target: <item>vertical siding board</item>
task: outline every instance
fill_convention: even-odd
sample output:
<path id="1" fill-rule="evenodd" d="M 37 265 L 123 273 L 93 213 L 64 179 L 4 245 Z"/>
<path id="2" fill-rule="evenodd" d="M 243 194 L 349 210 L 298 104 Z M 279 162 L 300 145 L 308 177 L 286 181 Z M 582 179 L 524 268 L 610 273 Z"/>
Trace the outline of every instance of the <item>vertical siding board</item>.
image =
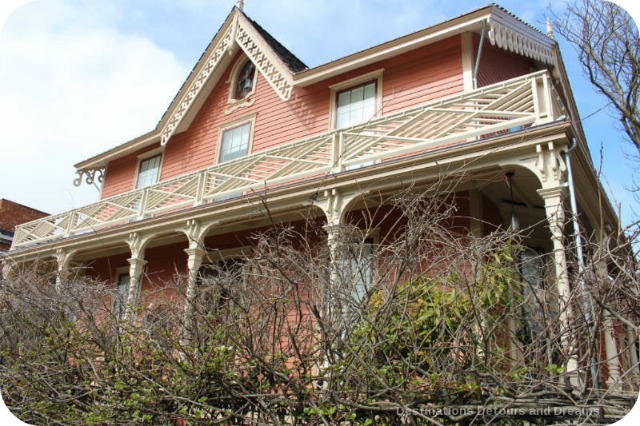
<path id="1" fill-rule="evenodd" d="M 482 87 L 527 74 L 538 69 L 532 59 L 512 53 L 491 45 L 485 40 L 483 47 L 478 73 L 478 87 Z M 479 40 L 479 36 L 474 35 L 474 55 L 477 55 Z"/>

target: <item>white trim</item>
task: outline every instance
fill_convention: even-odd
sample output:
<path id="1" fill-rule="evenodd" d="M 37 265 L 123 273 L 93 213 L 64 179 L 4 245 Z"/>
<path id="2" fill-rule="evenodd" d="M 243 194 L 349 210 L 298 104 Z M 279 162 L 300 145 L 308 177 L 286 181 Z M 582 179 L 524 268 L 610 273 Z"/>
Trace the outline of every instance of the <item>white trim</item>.
<path id="1" fill-rule="evenodd" d="M 120 275 L 125 275 L 123 274 L 129 275 L 130 273 L 130 266 L 125 266 L 121 267 L 118 267 L 114 268 L 116 283 L 117 286 L 118 279 Z"/>
<path id="2" fill-rule="evenodd" d="M 208 250 L 202 258 L 206 258 L 206 262 L 203 262 L 203 264 L 213 263 L 224 260 L 231 259 L 246 258 L 251 252 L 251 246 L 241 246 L 222 250 L 218 249 Z"/>
<path id="3" fill-rule="evenodd" d="M 253 24 L 252 25 L 242 13 L 237 15 L 238 22 L 237 31 L 233 39 L 251 60 L 255 64 L 256 68 L 265 78 L 270 85 L 278 95 L 282 101 L 287 101 L 290 99 L 294 85 L 293 76 L 287 65 L 283 62 L 279 55 L 275 53 L 271 47 L 257 31 Z"/>
<path id="4" fill-rule="evenodd" d="M 463 82 L 464 92 L 474 90 L 473 83 L 474 54 L 473 33 L 469 32 L 461 33 L 462 67 Z"/>
<path id="5" fill-rule="evenodd" d="M 383 104 L 383 77 L 384 67 L 370 72 L 329 86 L 330 92 L 329 119 L 329 130 L 331 131 L 336 129 L 337 114 L 336 115 L 337 105 L 337 96 L 338 92 L 372 81 L 376 81 L 376 94 L 375 98 L 376 104 L 374 117 L 382 116 Z"/>
<path id="6" fill-rule="evenodd" d="M 145 160 L 145 159 L 153 157 L 159 154 L 164 154 L 165 149 L 164 145 L 160 147 L 147 151 L 141 154 L 137 155 L 137 159 L 140 160 Z"/>

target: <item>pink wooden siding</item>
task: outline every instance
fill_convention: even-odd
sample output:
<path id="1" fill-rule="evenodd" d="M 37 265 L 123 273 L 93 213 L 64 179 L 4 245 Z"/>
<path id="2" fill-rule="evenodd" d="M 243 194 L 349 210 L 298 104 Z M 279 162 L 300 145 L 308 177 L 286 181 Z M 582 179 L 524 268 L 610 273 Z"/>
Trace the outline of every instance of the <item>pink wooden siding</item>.
<path id="1" fill-rule="evenodd" d="M 135 180 L 138 164 L 138 156 L 142 155 L 159 147 L 159 144 L 141 150 L 116 160 L 109 163 L 101 194 L 101 198 L 106 198 L 133 190 L 135 185 Z"/>
<path id="2" fill-rule="evenodd" d="M 228 114 L 229 78 L 232 66 L 226 71 L 201 108 L 188 130 L 171 138 L 165 150 L 160 179 L 165 180 L 209 167 L 217 163 L 217 146 L 220 136 L 220 128 L 235 121 L 255 116 L 254 138 L 249 152 L 256 152 L 329 131 L 330 86 L 383 67 L 383 114 L 388 114 L 441 97 L 460 92 L 463 88 L 462 77 L 460 36 L 451 38 L 345 74 L 305 88 L 296 88 L 290 100 L 283 103 L 259 72 L 256 82 L 256 93 L 250 97 L 256 101 L 252 106 L 238 109 Z M 114 161 L 109 164 L 101 198 L 113 196 L 133 189 L 138 155 L 155 148 L 151 147 L 142 151 Z"/>

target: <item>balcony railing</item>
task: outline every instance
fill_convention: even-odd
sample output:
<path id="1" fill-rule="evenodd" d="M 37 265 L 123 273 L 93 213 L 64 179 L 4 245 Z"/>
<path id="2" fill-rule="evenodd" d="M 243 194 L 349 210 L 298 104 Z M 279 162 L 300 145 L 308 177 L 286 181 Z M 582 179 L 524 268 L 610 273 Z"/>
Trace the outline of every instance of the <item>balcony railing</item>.
<path id="1" fill-rule="evenodd" d="M 565 112 L 546 71 L 541 71 L 388 115 L 375 118 L 364 124 L 319 135 L 264 151 L 162 182 L 146 188 L 125 193 L 73 210 L 20 225 L 16 229 L 12 249 L 82 234 L 170 212 L 201 205 L 251 191 L 264 189 L 314 176 L 339 172 L 375 162 L 379 162 L 457 142 L 462 142 L 549 122 Z"/>

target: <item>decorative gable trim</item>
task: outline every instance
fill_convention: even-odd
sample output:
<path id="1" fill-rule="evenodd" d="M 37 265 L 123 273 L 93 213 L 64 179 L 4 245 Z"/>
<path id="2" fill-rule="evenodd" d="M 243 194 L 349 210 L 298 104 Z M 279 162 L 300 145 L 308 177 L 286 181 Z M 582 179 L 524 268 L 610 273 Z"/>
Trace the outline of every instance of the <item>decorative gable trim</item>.
<path id="1" fill-rule="evenodd" d="M 284 102 L 289 100 L 293 89 L 293 79 L 286 66 L 278 57 L 263 39 L 246 17 L 237 12 L 232 24 L 227 29 L 207 59 L 205 65 L 201 68 L 192 84 L 183 96 L 180 102 L 161 132 L 161 145 L 166 145 L 211 75 L 216 69 L 226 52 L 233 52 L 233 48 L 237 43 Z"/>
<path id="2" fill-rule="evenodd" d="M 496 46 L 505 50 L 551 65 L 555 65 L 555 61 L 553 51 L 554 40 L 546 36 L 499 8 L 495 8 L 489 19 L 489 26 L 488 37 L 491 45 Z"/>
<path id="3" fill-rule="evenodd" d="M 488 34 L 491 44 L 511 52 L 515 53 L 549 64 L 554 64 L 552 49 L 537 42 L 505 26 L 496 23 L 492 23 Z"/>
<path id="4" fill-rule="evenodd" d="M 293 89 L 293 79 L 291 73 L 287 71 L 287 67 L 272 50 L 255 29 L 244 16 L 239 15 L 238 20 L 238 27 L 235 40 L 245 53 L 255 65 L 283 101 L 289 100 Z"/>
<path id="5" fill-rule="evenodd" d="M 205 64 L 200 71 L 196 78 L 182 98 L 178 106 L 161 132 L 161 146 L 166 145 L 192 104 L 210 76 L 213 72 L 224 55 L 229 49 L 233 42 L 233 35 L 235 26 L 231 26 L 227 30 L 209 56 Z"/>

